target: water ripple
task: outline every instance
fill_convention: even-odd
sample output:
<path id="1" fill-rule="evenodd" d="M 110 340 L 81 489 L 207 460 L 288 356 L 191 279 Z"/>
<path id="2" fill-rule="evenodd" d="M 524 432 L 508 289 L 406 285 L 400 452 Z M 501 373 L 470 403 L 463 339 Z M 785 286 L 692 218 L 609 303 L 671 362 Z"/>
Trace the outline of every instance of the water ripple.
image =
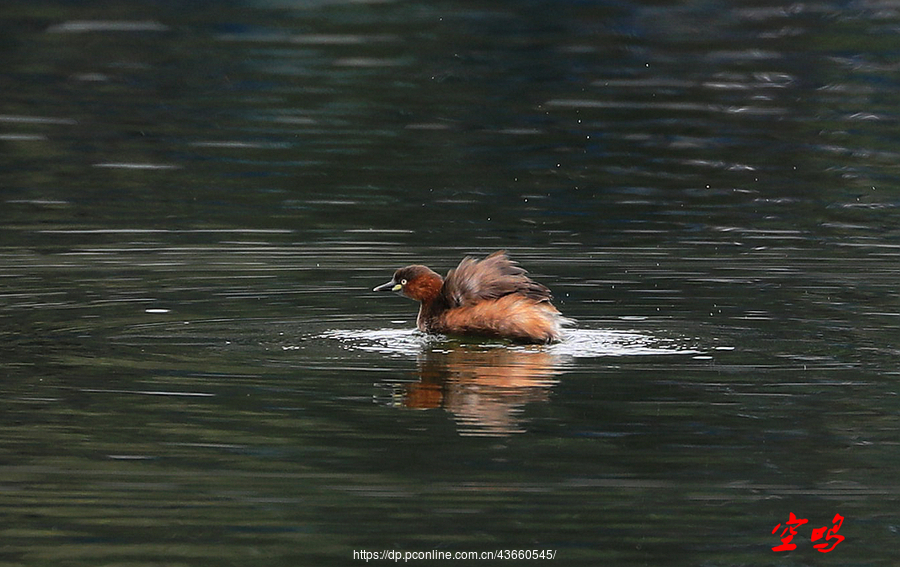
<path id="1" fill-rule="evenodd" d="M 162 32 L 169 31 L 169 27 L 159 22 L 150 20 L 127 21 L 99 20 L 73 20 L 50 26 L 46 31 L 49 33 L 77 33 L 100 32 Z"/>

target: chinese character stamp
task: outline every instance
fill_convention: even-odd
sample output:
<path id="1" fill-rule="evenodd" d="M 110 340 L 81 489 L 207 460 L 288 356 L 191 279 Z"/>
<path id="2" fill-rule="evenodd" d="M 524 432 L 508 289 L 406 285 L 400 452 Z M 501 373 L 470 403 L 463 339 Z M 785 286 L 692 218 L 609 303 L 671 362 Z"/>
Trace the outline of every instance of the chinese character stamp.
<path id="1" fill-rule="evenodd" d="M 816 542 L 824 537 L 825 542 L 836 540 L 829 547 L 829 543 L 820 543 L 813 545 L 819 552 L 826 553 L 832 551 L 835 547 L 845 539 L 844 536 L 837 533 L 841 527 L 844 519 L 841 515 L 835 514 L 831 527 L 826 526 L 812 530 L 811 541 Z M 771 549 L 775 552 L 791 551 L 796 549 L 797 545 L 791 542 L 797 534 L 797 528 L 808 523 L 808 519 L 801 519 L 791 512 L 787 521 L 779 536 L 781 544 Z M 772 531 L 773 535 L 783 526 L 780 522 Z"/>

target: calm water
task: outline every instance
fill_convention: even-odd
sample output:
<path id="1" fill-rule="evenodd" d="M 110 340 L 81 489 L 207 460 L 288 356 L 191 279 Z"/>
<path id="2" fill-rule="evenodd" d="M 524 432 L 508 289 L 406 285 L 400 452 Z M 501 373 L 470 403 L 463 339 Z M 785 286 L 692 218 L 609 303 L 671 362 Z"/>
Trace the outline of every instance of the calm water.
<path id="1" fill-rule="evenodd" d="M 779 4 L 683 2 L 367 2 L 262 0 L 242 2 L 39 2 L 0 5 L 0 508 L 0 565 L 352 565 L 355 551 L 552 550 L 557 558 L 509 564 L 606 565 L 896 565 L 900 535 L 898 344 L 900 325 L 900 109 L 900 4 L 892 0 Z M 369 291 L 402 265 L 418 261 L 445 273 L 467 254 L 482 255 L 503 248 L 553 290 L 562 312 L 578 321 L 561 344 L 543 348 L 451 341 L 414 332 L 415 304 Z M 812 529 L 831 525 L 837 513 L 845 540 L 826 555 L 813 548 Z M 773 552 L 791 512 L 803 519 L 793 552 Z"/>

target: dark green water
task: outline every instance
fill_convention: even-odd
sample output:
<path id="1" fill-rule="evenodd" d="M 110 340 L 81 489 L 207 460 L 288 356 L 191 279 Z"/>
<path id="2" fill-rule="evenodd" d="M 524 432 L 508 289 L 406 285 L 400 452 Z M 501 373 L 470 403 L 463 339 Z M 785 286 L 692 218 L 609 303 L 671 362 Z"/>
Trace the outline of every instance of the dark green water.
<path id="1" fill-rule="evenodd" d="M 269 2 L 7 2 L 0 11 L 0 565 L 363 565 L 355 552 L 547 550 L 556 558 L 502 563 L 574 565 L 895 565 L 900 529 L 898 350 L 900 323 L 900 114 L 898 110 L 900 6 L 893 2 L 752 3 L 658 2 Z M 401 298 L 370 293 L 398 267 L 416 261 L 445 273 L 467 254 L 482 255 L 503 248 L 553 291 L 561 311 L 578 321 L 561 344 L 543 348 L 446 341 L 413 332 L 416 306 Z M 812 529 L 830 525 L 837 513 L 845 540 L 826 555 L 813 548 Z M 803 519 L 793 552 L 772 552 L 790 512 Z"/>

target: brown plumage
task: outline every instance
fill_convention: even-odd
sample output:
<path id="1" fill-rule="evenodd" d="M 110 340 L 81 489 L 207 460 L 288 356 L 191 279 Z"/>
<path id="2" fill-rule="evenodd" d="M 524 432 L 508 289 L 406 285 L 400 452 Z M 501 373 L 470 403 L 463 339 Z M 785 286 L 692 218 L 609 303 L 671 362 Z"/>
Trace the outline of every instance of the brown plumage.
<path id="1" fill-rule="evenodd" d="M 373 291 L 392 290 L 421 303 L 416 325 L 423 332 L 500 337 L 526 343 L 547 343 L 559 340 L 561 334 L 560 325 L 568 322 L 552 304 L 550 289 L 528 278 L 526 271 L 508 258 L 505 251 L 498 251 L 479 261 L 469 257 L 464 258 L 456 269 L 450 271 L 445 279 L 424 265 L 413 265 L 398 269 L 390 282 L 377 287 Z"/>

